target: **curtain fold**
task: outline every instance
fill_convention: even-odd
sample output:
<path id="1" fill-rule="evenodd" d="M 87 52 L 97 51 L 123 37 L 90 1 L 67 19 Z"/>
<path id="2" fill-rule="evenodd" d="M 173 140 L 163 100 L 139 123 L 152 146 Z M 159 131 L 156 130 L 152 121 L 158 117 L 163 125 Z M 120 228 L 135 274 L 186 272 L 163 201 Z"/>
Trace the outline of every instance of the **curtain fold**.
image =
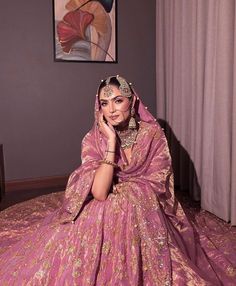
<path id="1" fill-rule="evenodd" d="M 233 70 L 233 88 L 232 107 L 232 111 L 231 109 L 232 117 L 232 141 L 231 154 L 232 158 L 231 175 L 231 206 L 230 210 L 231 210 L 230 216 L 232 225 L 236 225 L 236 5 L 235 3 L 234 12 L 234 49 Z"/>
<path id="2" fill-rule="evenodd" d="M 156 56 L 157 116 L 166 123 L 167 134 L 172 154 L 177 186 L 184 190 L 188 190 L 195 199 L 201 199 L 201 207 L 236 225 L 236 116 L 236 90 L 235 86 L 236 80 L 236 5 L 234 0 L 156 0 Z"/>

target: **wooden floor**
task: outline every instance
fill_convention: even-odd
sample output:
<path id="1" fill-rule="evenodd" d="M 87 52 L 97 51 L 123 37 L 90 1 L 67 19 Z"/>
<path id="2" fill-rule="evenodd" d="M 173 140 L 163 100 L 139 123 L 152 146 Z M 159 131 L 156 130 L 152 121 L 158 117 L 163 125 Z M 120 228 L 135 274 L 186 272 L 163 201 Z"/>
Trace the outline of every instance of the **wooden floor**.
<path id="1" fill-rule="evenodd" d="M 0 210 L 6 209 L 8 207 L 17 203 L 25 201 L 36 197 L 54 192 L 64 191 L 64 188 L 56 187 L 58 188 L 42 189 L 36 189 L 24 191 L 12 191 L 6 192 L 6 193 L 1 203 L 0 204 Z"/>

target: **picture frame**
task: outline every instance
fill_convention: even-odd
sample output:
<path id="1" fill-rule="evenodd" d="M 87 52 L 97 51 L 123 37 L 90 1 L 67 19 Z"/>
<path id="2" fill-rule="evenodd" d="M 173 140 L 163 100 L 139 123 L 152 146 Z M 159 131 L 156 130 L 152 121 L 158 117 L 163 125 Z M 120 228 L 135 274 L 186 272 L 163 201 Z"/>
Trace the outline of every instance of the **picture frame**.
<path id="1" fill-rule="evenodd" d="M 110 63 L 117 63 L 117 0 L 53 0 L 53 16 L 54 38 L 54 60 L 62 62 L 87 62 Z"/>

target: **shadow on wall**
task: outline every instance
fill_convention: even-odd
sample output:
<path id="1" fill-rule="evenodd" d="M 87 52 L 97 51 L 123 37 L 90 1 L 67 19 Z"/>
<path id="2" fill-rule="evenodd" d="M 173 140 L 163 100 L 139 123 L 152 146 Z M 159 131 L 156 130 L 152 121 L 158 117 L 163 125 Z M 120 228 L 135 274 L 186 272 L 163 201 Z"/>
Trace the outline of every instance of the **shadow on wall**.
<path id="1" fill-rule="evenodd" d="M 195 169 L 194 164 L 185 148 L 181 145 L 179 140 L 178 140 L 170 126 L 166 121 L 162 119 L 158 119 L 158 122 L 164 130 L 168 143 L 172 159 L 172 164 L 174 173 L 175 183 L 175 192 L 180 192 L 185 195 L 189 195 L 192 199 L 196 201 L 200 201 L 201 195 L 201 189 L 198 181 L 197 174 Z"/>

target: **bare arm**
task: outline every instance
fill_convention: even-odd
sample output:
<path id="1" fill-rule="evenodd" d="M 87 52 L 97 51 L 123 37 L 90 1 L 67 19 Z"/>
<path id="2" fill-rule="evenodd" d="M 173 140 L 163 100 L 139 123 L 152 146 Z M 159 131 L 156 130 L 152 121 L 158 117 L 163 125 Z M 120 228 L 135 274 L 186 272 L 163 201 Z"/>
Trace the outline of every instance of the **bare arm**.
<path id="1" fill-rule="evenodd" d="M 91 191 L 95 199 L 103 201 L 104 200 L 106 200 L 109 191 L 112 184 L 113 179 L 114 167 L 113 165 L 106 163 L 101 163 L 101 164 L 96 171 Z M 116 134 L 113 127 L 111 125 L 107 124 L 104 122 L 102 116 L 99 121 L 100 131 L 108 138 L 108 142 L 106 156 L 104 159 L 109 162 L 115 163 L 114 162 L 115 156 L 116 138 Z"/>

